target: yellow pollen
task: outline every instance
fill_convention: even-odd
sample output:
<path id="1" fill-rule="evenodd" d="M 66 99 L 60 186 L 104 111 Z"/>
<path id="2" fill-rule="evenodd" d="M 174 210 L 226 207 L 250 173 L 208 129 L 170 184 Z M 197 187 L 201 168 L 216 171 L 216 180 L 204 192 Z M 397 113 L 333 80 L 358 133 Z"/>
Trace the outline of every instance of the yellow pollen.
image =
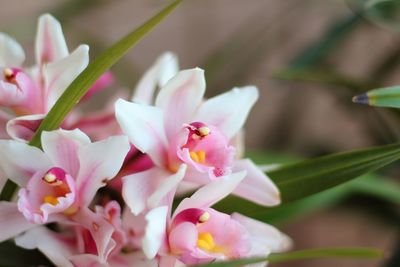
<path id="1" fill-rule="evenodd" d="M 54 206 L 58 204 L 59 203 L 57 198 L 52 196 L 45 196 L 43 200 L 46 203 L 50 204 Z"/>
<path id="2" fill-rule="evenodd" d="M 210 131 L 210 129 L 208 127 L 204 126 L 202 128 L 201 126 L 198 130 L 198 131 L 202 137 L 209 135 Z"/>
<path id="3" fill-rule="evenodd" d="M 46 182 L 49 183 L 54 183 L 57 179 L 58 178 L 54 175 L 50 173 L 47 174 L 43 177 Z"/>
<path id="4" fill-rule="evenodd" d="M 196 152 L 192 151 L 190 152 L 190 156 L 192 160 L 198 163 L 205 163 L 206 154 L 205 151 L 201 150 Z"/>
<path id="5" fill-rule="evenodd" d="M 13 75 L 13 71 L 9 68 L 5 68 L 3 71 L 4 76 L 7 78 L 11 77 Z"/>
<path id="6" fill-rule="evenodd" d="M 199 222 L 202 223 L 203 223 L 209 220 L 210 216 L 211 215 L 207 212 L 204 212 L 199 218 Z"/>

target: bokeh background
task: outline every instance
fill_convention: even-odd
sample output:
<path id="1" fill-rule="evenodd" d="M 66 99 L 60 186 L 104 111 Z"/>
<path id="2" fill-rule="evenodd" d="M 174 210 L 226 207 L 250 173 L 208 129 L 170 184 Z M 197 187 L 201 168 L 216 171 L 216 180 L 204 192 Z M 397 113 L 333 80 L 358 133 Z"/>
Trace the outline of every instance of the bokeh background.
<path id="1" fill-rule="evenodd" d="M 104 100 L 118 89 L 131 90 L 139 78 L 160 54 L 166 50 L 175 52 L 179 57 L 182 68 L 202 67 L 206 70 L 208 88 L 207 95 L 211 96 L 236 86 L 251 84 L 259 86 L 261 96 L 246 125 L 246 142 L 248 151 L 267 151 L 270 155 L 269 162 L 280 161 L 282 155 L 301 158 L 318 156 L 341 151 L 396 142 L 400 136 L 400 112 L 357 105 L 351 102 L 352 96 L 372 88 L 400 84 L 400 19 L 397 12 L 400 8 L 396 2 L 385 9 L 367 13 L 364 9 L 366 1 L 358 0 L 186 0 L 176 11 L 143 40 L 121 61 L 112 70 L 117 78 L 117 84 L 102 96 Z M 294 213 L 290 220 L 279 221 L 278 226 L 294 239 L 296 249 L 337 246 L 366 246 L 384 249 L 386 256 L 384 260 L 367 261 L 363 260 L 321 260 L 271 265 L 275 266 L 320 267 L 367 267 L 371 266 L 400 267 L 399 207 L 388 201 L 360 192 L 323 203 L 300 215 Z M 61 21 L 71 50 L 80 43 L 90 44 L 92 58 L 122 36 L 168 4 L 168 0 L 12 0 L 0 0 L 0 30 L 13 36 L 27 48 L 27 63 L 33 62 L 33 40 L 38 15 L 49 11 Z M 399 176 L 399 167 L 394 164 L 382 172 L 396 180 Z M 90 103 L 92 107 L 101 106 L 101 98 Z"/>

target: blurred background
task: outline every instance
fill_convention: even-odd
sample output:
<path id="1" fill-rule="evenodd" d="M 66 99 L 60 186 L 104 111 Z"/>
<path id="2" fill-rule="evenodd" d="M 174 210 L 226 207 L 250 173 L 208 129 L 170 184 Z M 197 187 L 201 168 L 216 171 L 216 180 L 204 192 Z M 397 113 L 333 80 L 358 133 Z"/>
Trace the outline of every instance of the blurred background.
<path id="1" fill-rule="evenodd" d="M 139 78 L 161 53 L 167 50 L 174 52 L 179 56 L 182 68 L 202 67 L 206 70 L 209 97 L 237 86 L 252 84 L 259 86 L 261 96 L 248 121 L 246 128 L 246 143 L 251 155 L 261 155 L 259 163 L 288 161 L 398 141 L 400 134 L 400 114 L 397 110 L 379 109 L 354 104 L 350 101 L 353 95 L 378 87 L 400 84 L 400 1 L 328 0 L 187 0 L 113 68 L 118 84 L 107 92 L 106 98 L 120 88 L 131 90 Z M 281 220 L 271 221 L 293 238 L 296 249 L 337 246 L 364 246 L 385 249 L 385 260 L 376 261 L 354 260 L 321 260 L 271 265 L 276 266 L 316 267 L 320 266 L 367 267 L 371 266 L 400 267 L 400 221 L 398 204 L 400 196 L 378 197 L 361 190 L 350 194 L 337 195 L 325 202 L 314 203 L 300 212 L 294 211 Z M 48 11 L 61 21 L 71 51 L 80 43 L 90 44 L 92 58 L 122 36 L 168 4 L 168 0 L 16 0 L 10 1 L 0 0 L 0 30 L 14 36 L 27 50 L 27 63 L 33 62 L 33 41 L 38 16 Z M 379 174 L 399 180 L 399 166 L 394 164 Z M 99 106 L 101 101 L 95 103 L 92 99 L 91 106 Z"/>

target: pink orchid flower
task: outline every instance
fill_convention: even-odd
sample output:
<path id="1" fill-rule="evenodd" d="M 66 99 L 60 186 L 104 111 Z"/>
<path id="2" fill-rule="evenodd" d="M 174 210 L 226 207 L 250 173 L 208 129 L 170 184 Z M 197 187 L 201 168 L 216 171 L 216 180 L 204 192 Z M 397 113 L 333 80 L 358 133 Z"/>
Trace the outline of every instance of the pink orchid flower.
<path id="1" fill-rule="evenodd" d="M 129 102 L 121 99 L 117 101 L 115 109 L 116 117 L 123 131 L 136 148 L 150 157 L 155 166 L 146 171 L 128 176 L 124 179 L 123 195 L 127 204 L 135 215 L 160 205 L 177 186 L 189 186 L 196 188 L 220 177 L 246 169 L 247 175 L 240 185 L 233 193 L 265 206 L 276 205 L 280 203 L 279 191 L 270 179 L 249 159 L 237 159 L 237 154 L 240 149 L 235 146 L 237 137 L 245 122 L 248 114 L 258 97 L 258 89 L 252 86 L 237 88 L 207 100 L 203 100 L 205 89 L 205 80 L 203 71 L 199 68 L 181 71 L 167 82 L 160 90 L 156 98 L 154 106 L 149 105 L 149 96 L 141 92 L 134 97 L 134 102 Z M 148 85 L 154 86 L 154 82 Z"/>
<path id="2" fill-rule="evenodd" d="M 0 140 L 0 166 L 4 174 L 20 186 L 17 203 L 0 202 L 0 222 L 2 229 L 0 236 L 1 242 L 37 225 L 53 222 L 77 223 L 89 230 L 96 244 L 98 253 L 104 259 L 110 252 L 110 247 L 116 246 L 115 241 L 112 245 L 107 237 L 111 237 L 114 228 L 104 217 L 104 213 L 100 210 L 93 212 L 88 208 L 98 189 L 117 174 L 130 148 L 127 138 L 123 136 L 114 136 L 102 141 L 92 143 L 86 134 L 78 130 L 69 131 L 61 130 L 49 132 L 43 132 L 42 137 L 42 150 L 14 140 Z"/>
<path id="3" fill-rule="evenodd" d="M 156 257 L 169 259 L 165 265 L 159 265 L 165 267 L 174 266 L 178 261 L 190 265 L 210 262 L 216 260 L 226 260 L 247 257 L 264 257 L 273 252 L 281 252 L 289 249 L 291 242 L 289 238 L 273 227 L 236 213 L 229 215 L 219 212 L 210 207 L 233 191 L 247 175 L 244 171 L 231 175 L 222 177 L 202 187 L 189 198 L 184 199 L 178 206 L 171 218 L 166 218 L 168 207 L 158 207 L 150 211 L 151 216 L 146 215 L 149 219 L 144 231 L 142 243 L 145 255 L 150 259 Z"/>
<path id="4" fill-rule="evenodd" d="M 138 250 L 131 250 L 127 245 L 127 235 L 122 221 L 126 217 L 121 215 L 121 209 L 118 203 L 114 201 L 110 201 L 104 207 L 98 206 L 95 207 L 95 213 L 100 216 L 114 227 L 112 232 L 104 233 L 108 236 L 104 238 L 110 240 L 109 244 L 115 244 L 115 246 L 110 246 L 106 254 L 107 256 L 103 261 L 99 255 L 98 256 L 96 243 L 89 231 L 81 225 L 73 225 L 69 227 L 61 233 L 51 231 L 43 227 L 39 227 L 29 230 L 15 239 L 18 246 L 27 249 L 38 249 L 50 260 L 57 266 L 63 266 L 88 267 L 86 266 L 101 267 L 110 266 L 117 267 L 140 266 L 146 267 L 157 266 L 157 259 L 148 260 L 144 254 Z"/>
<path id="5" fill-rule="evenodd" d="M 35 47 L 36 64 L 28 68 L 22 66 L 25 56 L 23 49 L 15 40 L 4 33 L 0 33 L 0 106 L 9 110 L 12 114 L 0 110 L 0 137 L 5 138 L 9 136 L 15 139 L 24 140 L 29 140 L 32 136 L 42 120 L 68 86 L 86 67 L 89 61 L 88 45 L 79 45 L 73 52 L 69 53 L 60 23 L 48 13 L 39 18 Z M 110 73 L 105 73 L 88 92 L 89 96 L 111 84 L 113 79 Z M 64 128 L 72 129 L 67 122 Z"/>

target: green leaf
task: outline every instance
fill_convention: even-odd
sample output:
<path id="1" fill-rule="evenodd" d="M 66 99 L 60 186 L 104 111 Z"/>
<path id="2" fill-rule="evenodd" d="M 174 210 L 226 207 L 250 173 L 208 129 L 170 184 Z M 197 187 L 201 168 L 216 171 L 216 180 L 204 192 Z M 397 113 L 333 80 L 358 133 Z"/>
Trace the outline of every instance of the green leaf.
<path id="1" fill-rule="evenodd" d="M 387 178 L 371 174 L 366 177 L 362 179 L 358 179 L 351 183 L 351 187 L 352 187 L 354 191 L 359 192 L 373 196 L 378 197 L 381 199 L 391 202 L 395 204 L 400 205 L 400 184 Z"/>
<path id="2" fill-rule="evenodd" d="M 308 47 L 303 51 L 295 58 L 291 61 L 291 68 L 296 69 L 300 69 L 314 65 L 320 62 L 327 57 L 327 55 L 339 45 L 351 31 L 354 27 L 362 18 L 359 13 L 355 13 L 340 20 L 332 25 L 319 40 Z"/>
<path id="3" fill-rule="evenodd" d="M 128 34 L 119 41 L 109 48 L 93 61 L 88 66 L 69 86 L 54 105 L 40 125 L 29 144 L 37 147 L 41 147 L 40 139 L 43 131 L 49 131 L 57 129 L 67 115 L 80 100 L 101 75 L 117 62 L 124 55 L 141 39 L 156 26 L 180 4 L 184 0 L 175 0 L 175 1 L 135 30 Z M 0 200 L 10 200 L 17 187 L 12 181 L 8 180 L 0 196 Z"/>
<path id="4" fill-rule="evenodd" d="M 400 159 L 400 144 L 393 144 L 384 146 L 342 153 L 334 154 L 283 166 L 278 169 L 267 173 L 276 184 L 280 190 L 282 195 L 282 199 L 284 203 L 300 199 L 325 190 L 349 181 L 362 175 L 383 167 L 399 159 Z"/>
<path id="5" fill-rule="evenodd" d="M 319 259 L 330 259 L 334 258 L 345 259 L 375 259 L 383 257 L 383 252 L 379 250 L 375 249 L 365 248 L 325 248 L 321 249 L 317 249 L 303 250 L 284 253 L 280 253 L 272 254 L 270 256 L 262 258 L 258 258 L 242 259 L 224 262 L 215 262 L 206 264 L 196 265 L 196 267 L 233 267 L 240 266 L 262 262 L 283 262 L 304 260 Z"/>
<path id="6" fill-rule="evenodd" d="M 42 131 L 47 131 L 57 129 L 60 125 L 66 116 L 80 100 L 99 77 L 119 60 L 134 45 L 140 40 L 157 25 L 180 4 L 183 0 L 177 0 L 135 30 L 127 35 L 108 49 L 88 65 L 88 67 L 77 77 L 65 91 L 50 111 L 39 127 L 35 135 L 29 144 L 40 147 L 40 138 Z"/>
<path id="7" fill-rule="evenodd" d="M 363 104 L 367 104 L 372 106 L 387 107 L 400 108 L 400 86 L 392 86 L 394 87 L 381 88 L 372 90 L 367 92 L 368 93 L 363 94 L 353 97 L 353 102 Z"/>

